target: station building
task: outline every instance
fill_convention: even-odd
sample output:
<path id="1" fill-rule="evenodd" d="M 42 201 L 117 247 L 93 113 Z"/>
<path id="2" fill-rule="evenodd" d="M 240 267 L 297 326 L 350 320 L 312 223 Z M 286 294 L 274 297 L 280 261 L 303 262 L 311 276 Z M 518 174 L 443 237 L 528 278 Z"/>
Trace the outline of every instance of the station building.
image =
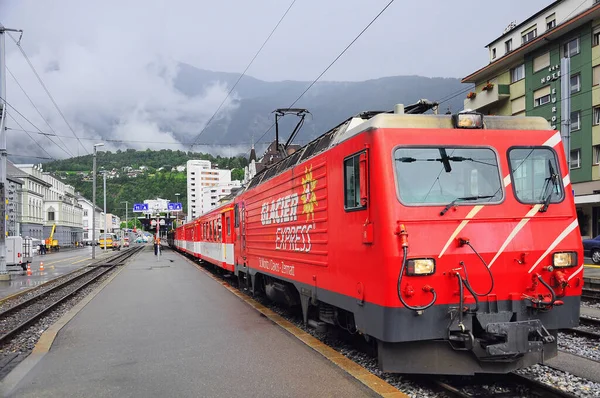
<path id="1" fill-rule="evenodd" d="M 548 120 L 554 129 L 561 130 L 561 58 L 570 57 L 570 88 L 571 108 L 569 124 L 570 128 L 570 176 L 573 186 L 581 233 L 586 237 L 600 235 L 600 3 L 596 0 L 560 0 L 552 3 L 520 23 L 511 23 L 502 34 L 486 46 L 489 53 L 489 64 L 465 77 L 462 83 L 473 83 L 474 87 L 464 98 L 464 108 L 491 115 L 540 116 Z"/>

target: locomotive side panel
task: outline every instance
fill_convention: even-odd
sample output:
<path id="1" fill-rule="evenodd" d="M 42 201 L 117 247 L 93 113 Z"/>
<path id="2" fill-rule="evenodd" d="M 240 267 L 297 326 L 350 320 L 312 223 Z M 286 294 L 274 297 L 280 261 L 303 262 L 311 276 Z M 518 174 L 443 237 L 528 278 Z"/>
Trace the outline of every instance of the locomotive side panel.
<path id="1" fill-rule="evenodd" d="M 327 196 L 328 174 L 325 156 L 318 156 L 268 181 L 245 194 L 236 203 L 245 209 L 245 214 L 240 214 L 242 227 L 245 228 L 245 248 L 242 248 L 248 266 L 266 274 L 285 279 L 298 280 L 308 283 L 312 280 L 315 267 L 325 270 L 328 265 L 328 200 Z M 240 232 L 242 241 L 244 233 Z"/>

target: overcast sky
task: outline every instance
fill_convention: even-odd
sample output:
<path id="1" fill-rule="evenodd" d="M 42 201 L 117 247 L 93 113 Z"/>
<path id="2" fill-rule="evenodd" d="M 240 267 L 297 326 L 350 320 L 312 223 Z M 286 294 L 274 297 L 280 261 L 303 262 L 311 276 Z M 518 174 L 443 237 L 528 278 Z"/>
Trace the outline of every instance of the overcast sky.
<path id="1" fill-rule="evenodd" d="M 98 136 L 88 121 L 107 116 L 118 122 L 113 135 L 144 131 L 144 139 L 174 140 L 169 133 L 159 129 L 151 114 L 160 111 L 162 117 L 201 123 L 214 111 L 227 92 L 227 88 L 217 84 L 202 95 L 190 100 L 173 89 L 172 82 L 178 60 L 200 68 L 230 72 L 241 72 L 290 4 L 288 0 L 232 0 L 210 1 L 177 0 L 161 1 L 134 0 L 0 0 L 0 24 L 24 30 L 22 45 L 75 128 L 84 136 Z M 323 80 L 362 80 L 393 75 L 419 75 L 433 77 L 462 77 L 488 63 L 488 54 L 484 46 L 498 36 L 512 20 L 519 22 L 553 1 L 549 0 L 505 0 L 498 2 L 475 0 L 456 0 L 414 1 L 396 0 L 325 76 Z M 265 80 L 313 80 L 380 10 L 389 0 L 298 0 L 248 72 L 252 76 Z M 7 65 L 53 125 L 61 123 L 12 41 L 7 39 Z M 9 77 L 7 99 L 12 99 L 36 124 L 45 125 Z M 153 105 L 154 101 L 162 103 L 160 108 Z"/>

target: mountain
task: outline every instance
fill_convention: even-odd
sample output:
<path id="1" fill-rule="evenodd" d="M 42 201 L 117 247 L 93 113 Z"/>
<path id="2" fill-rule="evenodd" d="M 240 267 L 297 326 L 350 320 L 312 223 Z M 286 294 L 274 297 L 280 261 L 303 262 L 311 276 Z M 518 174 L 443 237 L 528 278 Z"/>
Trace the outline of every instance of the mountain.
<path id="1" fill-rule="evenodd" d="M 308 117 L 296 141 L 308 141 L 320 135 L 349 117 L 366 110 L 390 110 L 397 103 L 412 104 L 423 98 L 437 100 L 467 87 L 456 78 L 430 78 L 418 76 L 393 76 L 359 82 L 317 82 L 293 107 L 308 109 L 313 115 Z M 310 82 L 294 81 L 268 82 L 245 75 L 236 87 L 236 109 L 214 119 L 201 136 L 201 142 L 234 144 L 238 142 L 248 142 L 259 139 L 274 122 L 273 109 L 287 107 L 309 86 Z M 240 74 L 203 70 L 187 64 L 180 64 L 180 69 L 175 81 L 175 87 L 184 94 L 191 96 L 200 94 L 208 87 L 217 82 L 232 87 L 239 78 Z M 454 112 L 463 109 L 463 97 L 459 96 L 444 104 L 439 111 L 444 112 L 449 108 Z M 294 118 L 290 117 L 282 127 L 282 136 L 286 138 L 295 122 Z M 262 142 L 271 141 L 274 137 L 274 130 L 262 138 Z"/>

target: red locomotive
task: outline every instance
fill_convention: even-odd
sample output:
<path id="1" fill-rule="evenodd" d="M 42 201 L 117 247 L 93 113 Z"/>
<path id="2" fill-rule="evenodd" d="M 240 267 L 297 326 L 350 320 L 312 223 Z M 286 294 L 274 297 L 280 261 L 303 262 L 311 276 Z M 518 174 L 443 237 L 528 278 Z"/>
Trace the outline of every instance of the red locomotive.
<path id="1" fill-rule="evenodd" d="M 253 292 L 261 291 L 273 300 L 301 306 L 305 322 L 312 319 L 356 331 L 377 345 L 379 365 L 385 372 L 440 374 L 504 373 L 540 362 L 557 355 L 556 330 L 578 325 L 583 272 L 583 253 L 568 169 L 559 132 L 550 130 L 546 120 L 535 117 L 498 117 L 466 112 L 453 115 L 415 114 L 431 107 L 425 102 L 408 107 L 397 106 L 393 113 L 369 112 L 353 117 L 291 154 L 283 152 L 282 159 L 258 173 L 232 201 L 176 229 L 173 246 L 233 273 Z"/>

